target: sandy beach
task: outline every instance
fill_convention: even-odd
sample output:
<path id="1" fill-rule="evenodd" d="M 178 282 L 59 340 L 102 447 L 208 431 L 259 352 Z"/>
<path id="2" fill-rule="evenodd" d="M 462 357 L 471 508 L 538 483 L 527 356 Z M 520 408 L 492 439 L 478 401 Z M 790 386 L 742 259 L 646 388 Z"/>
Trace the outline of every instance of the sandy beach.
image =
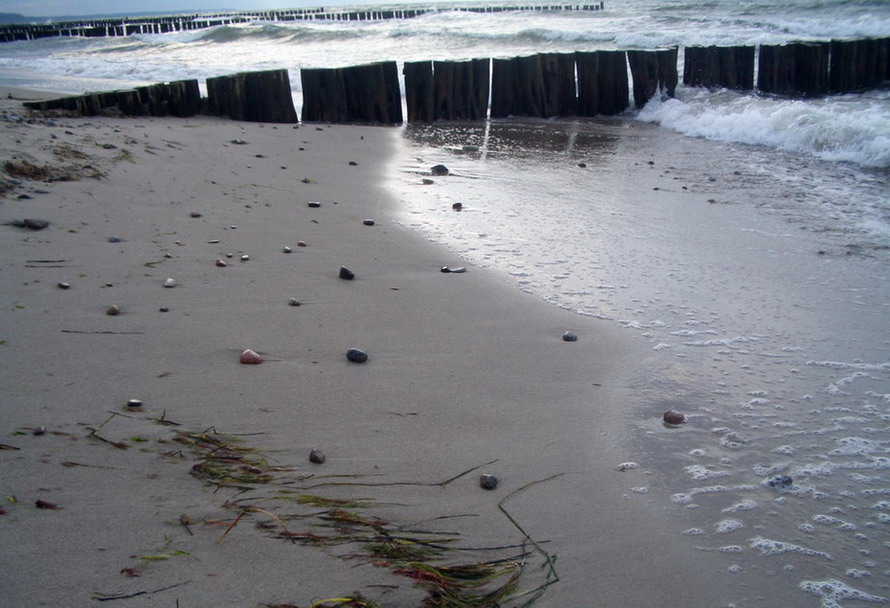
<path id="1" fill-rule="evenodd" d="M 496 274 L 473 266 L 460 273 L 440 272 L 463 262 L 394 221 L 393 203 L 381 186 L 399 136 L 399 129 L 351 126 L 247 124 L 209 117 L 140 119 L 31 116 L 20 104 L 32 92 L 3 89 L 2 156 L 9 188 L 0 201 L 2 468 L 0 479 L 0 593 L 6 606 L 295 606 L 484 606 L 612 606 L 717 606 L 698 556 L 676 547 L 657 507 L 623 495 L 645 469 L 619 466 L 633 458 L 625 448 L 620 375 L 641 348 L 615 329 L 518 293 Z M 519 583 L 500 603 L 446 603 L 423 559 L 435 564 L 482 564 L 503 572 L 493 583 L 466 593 L 483 595 L 515 575 Z M 436 556 L 389 557 L 368 550 L 384 538 L 393 546 L 431 550 Z M 9 181 L 8 169 L 26 162 L 53 170 Z M 252 348 L 265 359 L 259 366 L 238 363 L 243 350 Z M 14 225 L 26 217 L 50 222 L 40 231 Z M 367 352 L 367 363 L 347 361 L 350 347 Z M 482 473 L 497 476 L 493 491 L 479 487 Z M 358 593 L 366 600 L 319 602 Z M 312 449 L 325 453 L 323 464 L 309 462 Z M 355 273 L 351 281 L 339 277 L 341 265 Z M 577 343 L 562 340 L 566 330 L 579 334 Z"/>

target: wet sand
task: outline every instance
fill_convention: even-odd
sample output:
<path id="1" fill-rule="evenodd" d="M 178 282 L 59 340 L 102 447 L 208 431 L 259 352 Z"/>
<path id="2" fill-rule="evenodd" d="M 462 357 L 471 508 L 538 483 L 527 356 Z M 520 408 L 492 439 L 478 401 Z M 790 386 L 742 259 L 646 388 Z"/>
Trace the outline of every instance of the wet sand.
<path id="1" fill-rule="evenodd" d="M 19 179 L 0 202 L 3 295 L 0 376 L 2 391 L 0 587 L 9 606 L 82 605 L 98 598 L 120 598 L 120 605 L 300 605 L 357 592 L 386 606 L 420 606 L 427 592 L 415 561 L 367 554 L 372 541 L 396 537 L 413 547 L 464 547 L 439 551 L 446 564 L 471 564 L 504 559 L 523 566 L 516 593 L 538 590 L 540 606 L 601 606 L 718 605 L 698 557 L 681 550 L 657 509 L 625 498 L 628 471 L 616 470 L 632 456 L 623 448 L 622 377 L 641 347 L 607 324 L 560 310 L 515 289 L 496 273 L 470 266 L 462 273 L 439 272 L 465 263 L 396 222 L 394 205 L 381 185 L 399 138 L 397 129 L 349 126 L 248 124 L 206 117 L 187 119 L 35 117 L 32 123 L 7 120 L 0 125 L 3 159 L 64 171 L 69 180 Z M 331 502 L 296 499 L 310 495 L 339 500 L 362 521 L 331 518 Z M 36 232 L 7 223 L 24 218 L 46 219 L 50 226 Z M 265 357 L 261 365 L 241 365 L 238 355 L 249 347 Z M 309 533 L 351 538 L 353 542 L 303 542 Z M 28 114 L 3 90 L 3 106 L 22 117 Z M 347 361 L 349 347 L 368 352 L 366 364 Z M 482 472 L 499 478 L 494 491 L 479 487 Z M 308 461 L 313 448 L 327 455 L 323 465 Z M 338 277 L 341 265 L 356 273 L 352 281 Z M 567 329 L 580 335 L 578 342 L 562 341 Z M 503 604 L 522 605 L 534 596 L 526 595 Z"/>

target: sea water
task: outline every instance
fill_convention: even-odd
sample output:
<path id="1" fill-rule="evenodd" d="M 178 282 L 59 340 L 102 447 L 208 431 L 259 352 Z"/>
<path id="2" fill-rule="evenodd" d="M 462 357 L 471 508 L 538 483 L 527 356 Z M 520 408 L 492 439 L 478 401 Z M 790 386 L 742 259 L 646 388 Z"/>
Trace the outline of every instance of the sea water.
<path id="1" fill-rule="evenodd" d="M 711 578 L 725 590 L 727 605 L 849 606 L 890 601 L 890 206 L 890 92 L 886 89 L 820 99 L 797 100 L 680 86 L 674 99 L 658 99 L 618 117 L 581 120 L 510 119 L 468 125 L 403 126 L 404 143 L 389 185 L 400 204 L 399 221 L 450 247 L 455 257 L 491 269 L 547 302 L 616 325 L 645 348 L 646 356 L 625 371 L 627 447 L 637 467 L 626 467 L 628 500 L 644 500 L 674 515 L 676 542 L 713 556 Z M 97 39 L 59 38 L 0 44 L 0 83 L 78 92 L 271 68 L 289 68 L 296 105 L 302 98 L 297 70 L 304 67 L 341 67 L 377 61 L 459 60 L 538 53 L 711 44 L 748 44 L 890 35 L 890 6 L 884 1 L 792 0 L 781 2 L 613 0 L 600 12 L 439 13 L 413 19 L 376 22 L 263 22 L 170 34 Z M 688 415 L 682 429 L 664 428 L 660 414 L 671 407 Z M 424 186 L 419 175 L 442 162 L 453 174 Z"/>

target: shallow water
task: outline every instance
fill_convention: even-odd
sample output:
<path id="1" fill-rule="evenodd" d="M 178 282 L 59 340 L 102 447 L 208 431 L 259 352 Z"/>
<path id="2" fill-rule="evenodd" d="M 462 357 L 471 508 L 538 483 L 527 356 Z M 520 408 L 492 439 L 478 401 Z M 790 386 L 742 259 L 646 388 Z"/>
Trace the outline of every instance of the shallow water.
<path id="1" fill-rule="evenodd" d="M 890 549 L 890 309 L 890 237 L 872 217 L 890 201 L 890 184 L 885 171 L 787 154 L 765 148 L 688 138 L 649 124 L 619 119 L 584 122 L 517 121 L 475 126 L 406 127 L 403 156 L 392 186 L 402 204 L 403 223 L 452 248 L 469 262 L 501 271 L 521 288 L 557 305 L 622 326 L 650 352 L 626 377 L 628 438 L 641 466 L 628 474 L 627 499 L 647 501 L 676 515 L 676 538 L 691 550 L 713 552 L 714 576 L 726 590 L 726 604 L 815 605 L 840 605 L 860 592 L 887 599 Z M 689 421 L 680 428 L 666 428 L 660 414 L 671 407 L 683 411 Z M 420 186 L 421 174 L 440 162 L 453 173 Z M 793 478 L 790 486 L 771 487 L 768 482 L 783 474 Z"/>

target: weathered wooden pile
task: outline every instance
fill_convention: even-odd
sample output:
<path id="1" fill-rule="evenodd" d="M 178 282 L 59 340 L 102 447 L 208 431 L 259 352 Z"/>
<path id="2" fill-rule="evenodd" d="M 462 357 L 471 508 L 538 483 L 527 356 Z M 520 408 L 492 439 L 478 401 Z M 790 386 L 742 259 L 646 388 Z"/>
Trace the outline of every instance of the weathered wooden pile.
<path id="1" fill-rule="evenodd" d="M 616 115 L 630 107 L 631 80 L 634 104 L 642 108 L 654 95 L 673 96 L 678 82 L 678 48 L 660 50 L 603 51 L 541 54 L 510 59 L 406 62 L 403 69 L 408 122 L 473 121 L 512 116 L 553 117 Z M 762 93 L 800 97 L 861 91 L 890 81 L 890 38 L 879 39 L 726 47 L 685 47 L 683 81 L 686 86 L 719 87 L 737 90 L 754 90 L 756 64 L 756 89 Z M 206 99 L 201 98 L 197 80 L 176 81 L 121 91 L 96 93 L 24 105 L 41 110 L 63 109 L 90 116 L 115 107 L 125 115 L 190 116 L 201 112 L 247 121 L 297 123 L 288 72 L 282 69 L 208 78 Z M 403 121 L 402 100 L 397 62 L 392 61 L 352 67 L 301 70 L 303 122 L 398 124 Z"/>

